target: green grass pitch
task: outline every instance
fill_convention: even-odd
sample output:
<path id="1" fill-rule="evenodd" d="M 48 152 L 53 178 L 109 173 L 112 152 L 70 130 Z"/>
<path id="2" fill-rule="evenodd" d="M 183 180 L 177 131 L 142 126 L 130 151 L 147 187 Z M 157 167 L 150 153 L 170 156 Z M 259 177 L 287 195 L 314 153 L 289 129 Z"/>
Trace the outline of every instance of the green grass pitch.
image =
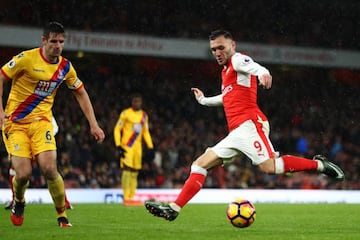
<path id="1" fill-rule="evenodd" d="M 145 207 L 126 207 L 120 204 L 75 204 L 75 209 L 68 212 L 68 216 L 74 227 L 63 229 L 57 227 L 53 206 L 49 204 L 28 204 L 25 209 L 25 219 L 22 227 L 16 227 L 11 224 L 9 216 L 10 212 L 0 209 L 0 240 L 111 240 L 115 239 L 134 240 L 159 240 L 163 239 L 176 240 L 180 239 L 193 240 L 223 239 L 230 240 L 240 239 L 253 240 L 283 240 L 295 240 L 300 239 L 313 240 L 338 239 L 351 240 L 360 239 L 360 204 L 261 204 L 255 204 L 257 216 L 253 225 L 244 229 L 235 228 L 227 221 L 225 212 L 227 204 L 188 204 L 175 221 L 169 222 L 153 216 L 146 212 Z"/>

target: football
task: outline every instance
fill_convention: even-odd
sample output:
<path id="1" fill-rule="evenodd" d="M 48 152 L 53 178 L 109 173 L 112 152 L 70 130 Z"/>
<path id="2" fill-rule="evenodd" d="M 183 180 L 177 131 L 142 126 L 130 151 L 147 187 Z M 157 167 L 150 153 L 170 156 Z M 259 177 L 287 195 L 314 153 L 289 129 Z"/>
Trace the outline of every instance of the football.
<path id="1" fill-rule="evenodd" d="M 254 206 L 249 200 L 243 199 L 237 199 L 229 203 L 226 212 L 228 221 L 234 226 L 240 228 L 244 228 L 248 227 L 255 221 L 256 215 L 256 210 Z"/>

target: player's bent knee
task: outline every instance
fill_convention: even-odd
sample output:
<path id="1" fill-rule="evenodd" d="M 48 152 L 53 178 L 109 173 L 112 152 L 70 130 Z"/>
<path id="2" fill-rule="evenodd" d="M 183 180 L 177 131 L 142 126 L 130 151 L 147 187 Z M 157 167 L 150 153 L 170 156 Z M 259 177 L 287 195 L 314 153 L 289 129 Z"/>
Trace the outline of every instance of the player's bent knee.
<path id="1" fill-rule="evenodd" d="M 269 174 L 275 174 L 275 166 L 274 159 L 269 159 L 264 162 L 258 165 L 259 169 L 263 172 Z"/>
<path id="2" fill-rule="evenodd" d="M 18 171 L 16 175 L 16 178 L 18 182 L 22 182 L 24 183 L 26 182 L 31 178 L 32 174 L 31 172 L 25 173 L 27 172 L 24 172 Z"/>
<path id="3" fill-rule="evenodd" d="M 198 166 L 207 170 L 209 170 L 213 168 L 222 164 L 222 160 L 217 156 L 215 152 L 210 149 L 207 149 L 204 153 L 195 160 L 192 164 Z"/>
<path id="4" fill-rule="evenodd" d="M 56 168 L 50 167 L 44 167 L 46 168 L 42 168 L 42 171 L 45 178 L 49 180 L 53 180 L 57 178 L 58 174 L 58 172 Z"/>

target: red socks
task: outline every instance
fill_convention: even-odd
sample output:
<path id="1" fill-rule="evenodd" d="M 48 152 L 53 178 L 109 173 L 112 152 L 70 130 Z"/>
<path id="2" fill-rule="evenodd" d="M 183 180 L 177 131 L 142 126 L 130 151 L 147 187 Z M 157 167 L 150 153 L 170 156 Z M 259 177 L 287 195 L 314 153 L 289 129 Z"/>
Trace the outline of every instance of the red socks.
<path id="1" fill-rule="evenodd" d="M 190 176 L 189 176 L 177 198 L 174 202 L 178 207 L 182 208 L 199 192 L 202 187 L 206 177 L 206 170 L 193 165 L 191 169 L 195 168 L 196 170 L 191 172 Z M 275 160 L 275 173 L 279 174 L 287 172 L 312 171 L 317 171 L 318 167 L 318 162 L 316 161 L 300 157 L 289 155 L 285 155 L 281 157 L 276 159 Z"/>
<path id="2" fill-rule="evenodd" d="M 291 155 L 283 155 L 285 156 L 281 156 L 281 158 L 283 161 L 284 172 L 290 172 L 309 171 L 316 171 L 318 168 L 318 162 L 316 161 L 304 158 Z"/>
<path id="3" fill-rule="evenodd" d="M 205 182 L 206 175 L 199 173 L 198 173 L 192 172 L 189 177 L 185 183 L 180 193 L 175 201 L 176 204 L 181 208 L 193 198 L 197 192 L 199 192 L 202 187 L 204 182 Z"/>

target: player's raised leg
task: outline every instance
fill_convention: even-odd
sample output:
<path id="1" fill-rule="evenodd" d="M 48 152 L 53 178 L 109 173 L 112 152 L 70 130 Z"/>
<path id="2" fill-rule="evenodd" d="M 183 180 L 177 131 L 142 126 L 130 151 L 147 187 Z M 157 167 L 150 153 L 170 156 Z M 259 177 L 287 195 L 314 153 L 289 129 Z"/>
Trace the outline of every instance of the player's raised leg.
<path id="1" fill-rule="evenodd" d="M 308 159 L 301 157 L 290 155 L 284 155 L 275 159 L 271 159 L 259 165 L 260 169 L 267 173 L 274 174 L 281 174 L 291 172 L 307 171 L 312 172 L 317 172 L 322 173 L 333 179 L 337 181 L 342 181 L 345 179 L 345 175 L 341 168 L 335 164 L 329 161 L 325 156 L 319 155 L 315 155 L 312 159 Z M 271 169 L 276 168 L 273 170 Z"/>
<path id="2" fill-rule="evenodd" d="M 205 153 L 200 156 L 192 165 L 190 175 L 180 192 L 175 201 L 169 204 L 165 203 L 160 203 L 152 201 L 146 201 L 145 206 L 148 211 L 155 216 L 163 218 L 169 221 L 173 221 L 178 216 L 181 209 L 200 191 L 205 181 L 207 174 L 208 169 L 218 166 L 222 164 L 222 160 L 218 158 L 214 151 L 208 149 Z"/>

